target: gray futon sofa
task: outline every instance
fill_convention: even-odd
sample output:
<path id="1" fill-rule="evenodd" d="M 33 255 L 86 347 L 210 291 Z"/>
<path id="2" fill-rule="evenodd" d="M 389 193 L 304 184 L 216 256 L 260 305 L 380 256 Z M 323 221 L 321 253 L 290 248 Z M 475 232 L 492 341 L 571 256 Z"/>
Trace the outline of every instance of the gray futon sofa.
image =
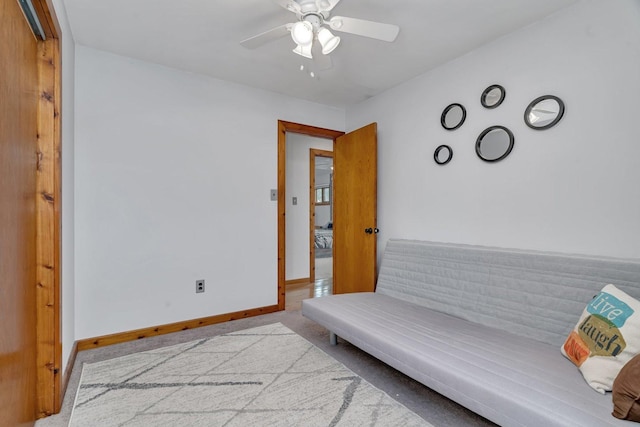
<path id="1" fill-rule="evenodd" d="M 334 295 L 303 301 L 302 314 L 327 328 L 334 342 L 337 335 L 432 389 L 502 426 L 533 426 L 537 427 L 566 426 L 634 426 L 638 424 L 613 418 L 611 392 L 603 395 L 590 388 L 575 365 L 561 354 L 560 348 L 587 304 L 604 285 L 611 283 L 635 298 L 640 299 L 640 261 L 628 260 L 394 239 L 386 244 L 375 292 Z"/>

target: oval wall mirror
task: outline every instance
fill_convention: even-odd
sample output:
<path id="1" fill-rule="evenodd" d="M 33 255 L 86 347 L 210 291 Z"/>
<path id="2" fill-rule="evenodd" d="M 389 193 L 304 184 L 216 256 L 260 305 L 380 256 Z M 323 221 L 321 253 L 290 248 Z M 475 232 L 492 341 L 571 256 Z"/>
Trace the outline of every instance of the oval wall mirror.
<path id="1" fill-rule="evenodd" d="M 505 89 L 501 86 L 496 84 L 490 86 L 482 93 L 481 98 L 481 104 L 486 108 L 492 109 L 497 107 L 503 102 L 506 95 Z"/>
<path id="2" fill-rule="evenodd" d="M 510 130 L 502 126 L 491 126 L 483 131 L 479 136 L 476 142 L 476 152 L 479 158 L 488 162 L 496 162 L 501 160 L 508 156 L 512 150 L 514 145 L 514 135 Z"/>
<path id="3" fill-rule="evenodd" d="M 542 130 L 547 129 L 557 124 L 563 116 L 565 107 L 563 101 L 558 97 L 551 95 L 544 95 L 533 100 L 526 109 L 524 115 L 524 121 L 531 129 Z"/>
<path id="4" fill-rule="evenodd" d="M 466 116 L 466 110 L 461 104 L 457 103 L 453 103 L 446 107 L 443 112 L 441 116 L 441 123 L 444 128 L 448 130 L 454 130 L 460 127 L 464 123 Z"/>
<path id="5" fill-rule="evenodd" d="M 440 165 L 444 165 L 451 161 L 453 154 L 451 147 L 447 145 L 441 145 L 437 147 L 434 153 L 434 159 L 436 163 Z"/>

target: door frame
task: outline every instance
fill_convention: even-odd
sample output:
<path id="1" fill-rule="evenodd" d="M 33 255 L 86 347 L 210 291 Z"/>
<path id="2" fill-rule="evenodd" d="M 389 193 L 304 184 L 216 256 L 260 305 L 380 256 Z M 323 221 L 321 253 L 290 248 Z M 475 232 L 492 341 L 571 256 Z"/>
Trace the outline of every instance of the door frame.
<path id="1" fill-rule="evenodd" d="M 278 226 L 278 249 L 277 254 L 278 258 L 277 275 L 278 287 L 277 291 L 278 295 L 278 310 L 285 310 L 285 279 L 286 271 L 285 267 L 286 253 L 286 202 L 285 198 L 286 194 L 286 132 L 301 134 L 333 140 L 334 146 L 336 138 L 345 134 L 345 132 L 327 129 L 313 126 L 278 120 L 278 167 L 277 201 L 278 207 Z"/>
<path id="2" fill-rule="evenodd" d="M 40 418 L 60 412 L 67 381 L 62 382 L 61 291 L 61 219 L 62 211 L 61 188 L 62 169 L 61 162 L 62 153 L 61 138 L 61 88 L 62 84 L 60 26 L 51 0 L 31 0 L 44 32 L 45 40 L 37 39 L 38 51 L 38 94 L 37 149 L 35 204 L 36 208 L 36 305 L 36 375 L 37 379 L 36 398 L 36 417 Z M 68 379 L 70 372 L 66 372 L 64 377 Z"/>
<path id="3" fill-rule="evenodd" d="M 316 205 L 315 196 L 315 161 L 316 157 L 324 157 L 333 159 L 333 152 L 331 151 L 310 148 L 310 153 L 309 172 L 310 170 L 309 185 L 309 214 L 310 228 L 309 226 L 310 257 L 309 261 L 310 269 L 309 278 L 310 276 L 310 282 L 315 282 L 315 209 Z M 333 191 L 332 187 L 330 191 L 331 193 L 330 198 L 333 199 Z"/>

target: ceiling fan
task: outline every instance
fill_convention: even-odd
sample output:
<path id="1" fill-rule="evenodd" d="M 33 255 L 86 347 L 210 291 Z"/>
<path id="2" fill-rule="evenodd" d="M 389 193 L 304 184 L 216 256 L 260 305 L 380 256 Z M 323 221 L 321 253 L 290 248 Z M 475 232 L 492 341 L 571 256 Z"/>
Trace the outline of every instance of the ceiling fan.
<path id="1" fill-rule="evenodd" d="M 323 55 L 328 55 L 340 44 L 340 37 L 333 35 L 330 30 L 358 35 L 393 43 L 399 32 L 399 27 L 395 25 L 375 22 L 359 19 L 340 16 L 331 16 L 331 12 L 340 0 L 272 0 L 277 4 L 295 14 L 297 18 L 296 22 L 282 25 L 242 41 L 241 45 L 250 49 L 255 49 L 267 43 L 290 34 L 296 45 L 292 52 L 312 60 L 319 52 Z"/>

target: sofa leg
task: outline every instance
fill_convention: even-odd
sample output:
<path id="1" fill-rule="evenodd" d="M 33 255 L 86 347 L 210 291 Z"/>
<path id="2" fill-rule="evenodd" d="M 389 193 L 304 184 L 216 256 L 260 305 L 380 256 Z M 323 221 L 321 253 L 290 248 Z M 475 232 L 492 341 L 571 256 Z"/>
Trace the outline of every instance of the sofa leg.
<path id="1" fill-rule="evenodd" d="M 330 344 L 334 346 L 337 345 L 337 338 L 338 338 L 336 334 L 332 332 L 331 331 L 329 336 L 330 342 Z"/>

